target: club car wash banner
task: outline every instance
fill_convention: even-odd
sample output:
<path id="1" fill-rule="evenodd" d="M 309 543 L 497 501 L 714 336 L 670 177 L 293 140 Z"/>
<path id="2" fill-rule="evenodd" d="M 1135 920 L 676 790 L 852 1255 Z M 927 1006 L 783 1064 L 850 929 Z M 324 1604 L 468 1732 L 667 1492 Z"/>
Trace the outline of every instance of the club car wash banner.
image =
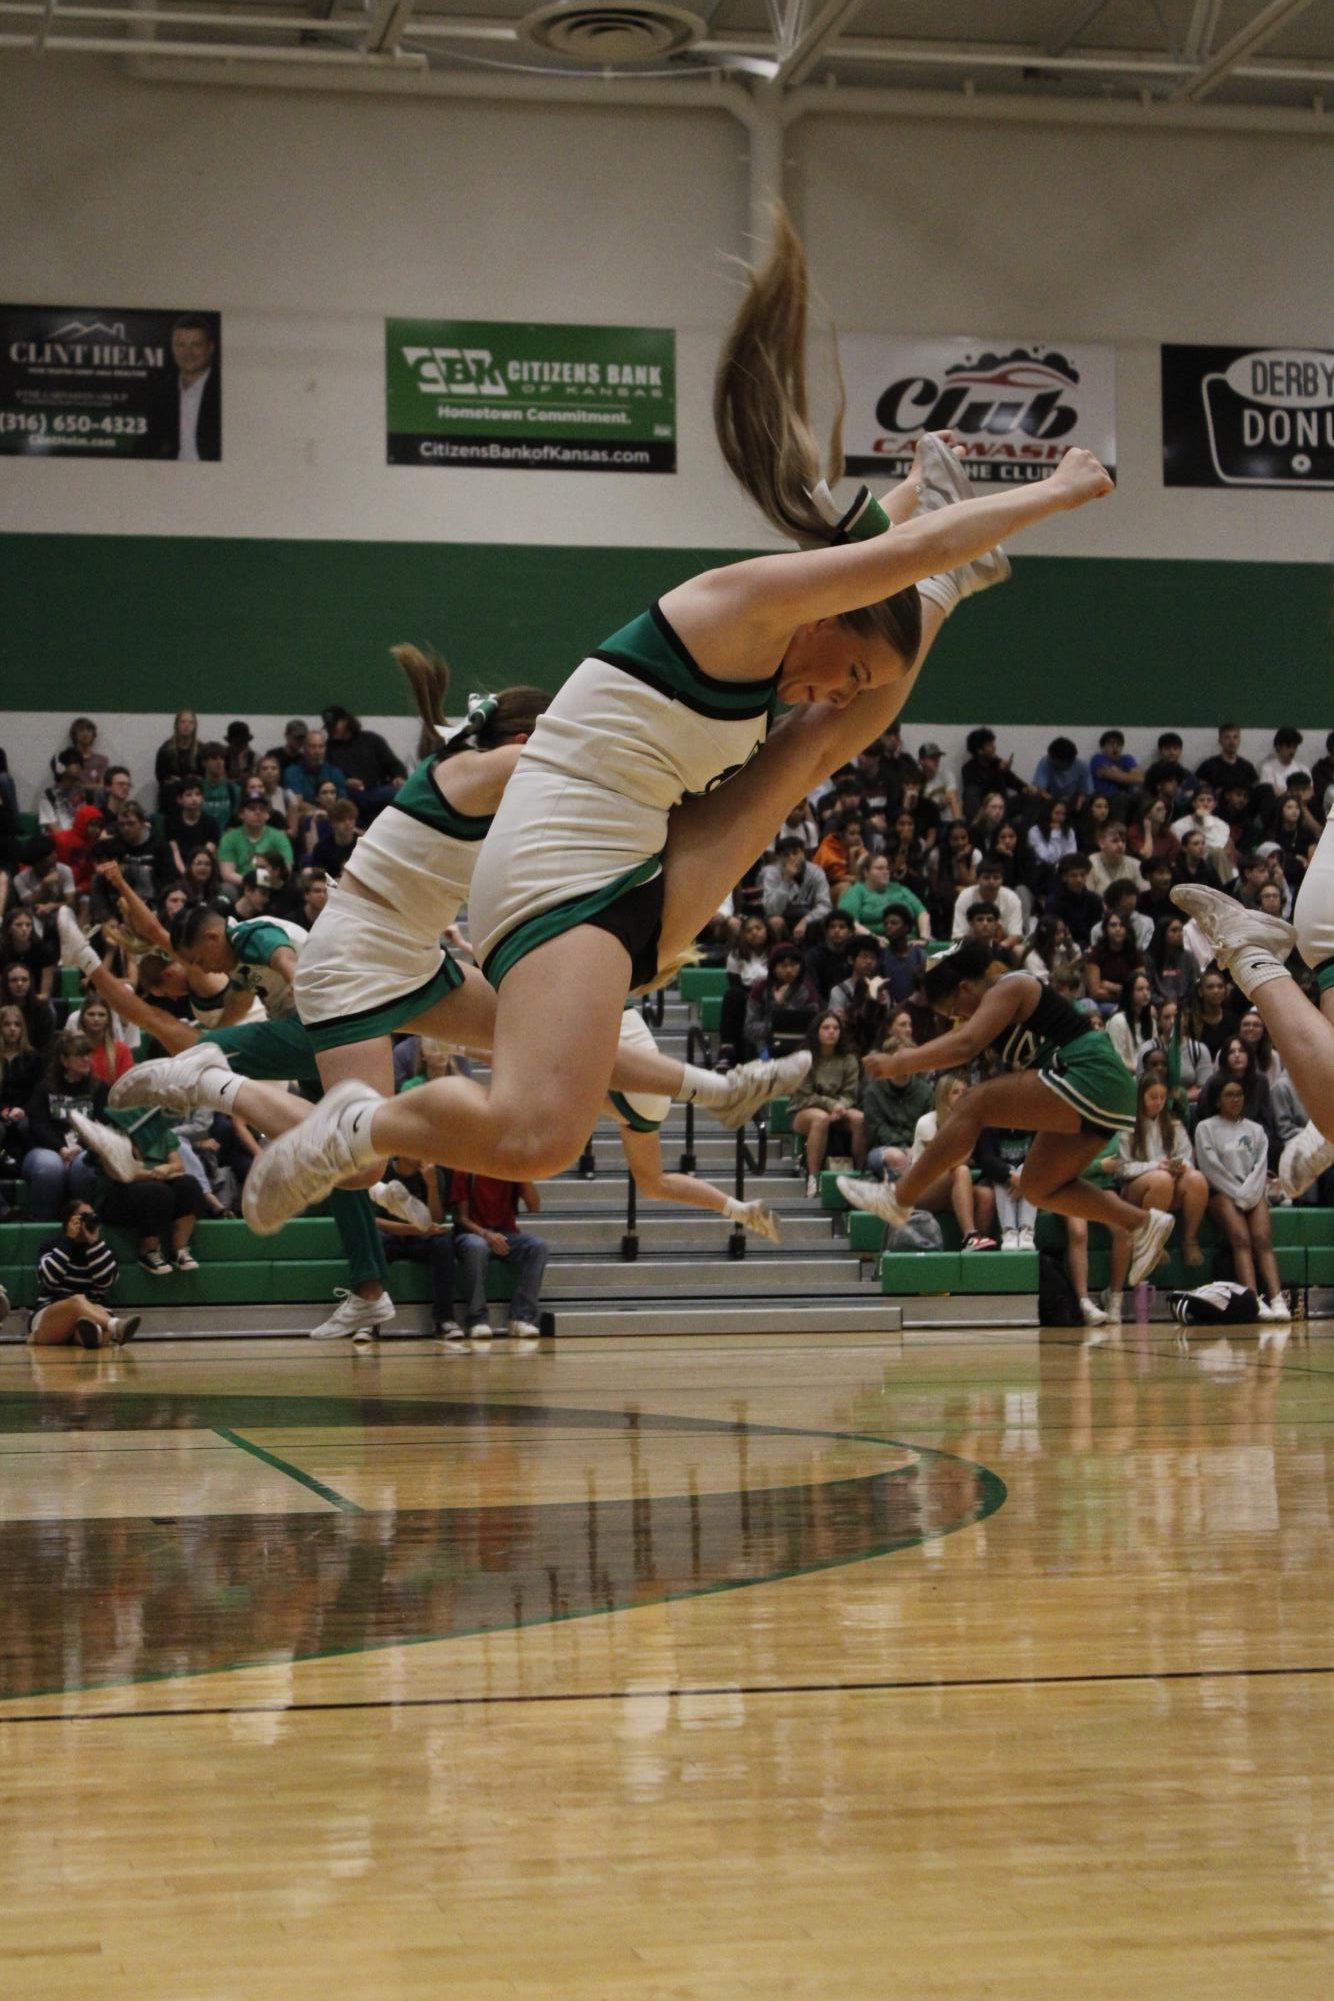
<path id="1" fill-rule="evenodd" d="M 863 478 L 906 473 L 921 433 L 952 428 L 966 447 L 968 472 L 980 484 L 1028 482 L 1046 475 L 1072 445 L 1087 447 L 1115 474 L 1115 358 L 1112 346 L 1065 343 L 1058 347 L 1006 339 L 916 338 L 852 335 L 839 340 L 847 396 L 845 439 L 848 471 Z"/>
<path id="2" fill-rule="evenodd" d="M 1327 489 L 1334 486 L 1334 350 L 1167 345 L 1162 348 L 1162 415 L 1165 486 Z"/>
<path id="3" fill-rule="evenodd" d="M 217 312 L 8 305 L 0 307 L 0 455 L 118 457 L 217 462 L 222 456 L 221 321 Z"/>
<path id="4" fill-rule="evenodd" d="M 452 467 L 506 467 L 604 472 L 675 472 L 675 335 L 671 330 L 594 326 L 392 319 L 385 322 L 389 464 Z"/>

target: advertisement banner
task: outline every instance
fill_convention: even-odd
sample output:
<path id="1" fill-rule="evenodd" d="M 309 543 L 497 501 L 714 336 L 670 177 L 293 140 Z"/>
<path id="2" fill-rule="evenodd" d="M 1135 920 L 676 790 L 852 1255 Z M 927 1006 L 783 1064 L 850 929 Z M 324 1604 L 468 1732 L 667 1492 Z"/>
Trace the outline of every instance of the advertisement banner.
<path id="1" fill-rule="evenodd" d="M 1334 349 L 1166 345 L 1161 350 L 1164 483 L 1168 486 L 1326 489 L 1334 486 Z"/>
<path id="2" fill-rule="evenodd" d="M 1115 355 L 1112 346 L 1078 343 L 1055 346 L 1004 339 L 852 335 L 839 340 L 848 401 L 845 438 L 848 472 L 864 478 L 899 477 L 909 469 L 917 440 L 923 432 L 953 428 L 967 449 L 966 465 L 978 484 L 1027 482 L 1045 476 L 1073 444 L 1088 448 L 1115 474 Z"/>
<path id="3" fill-rule="evenodd" d="M 391 465 L 495 467 L 613 472 L 675 472 L 675 335 L 671 330 L 596 326 L 392 319 L 386 321 L 387 459 Z"/>
<path id="4" fill-rule="evenodd" d="M 220 315 L 213 312 L 9 305 L 0 307 L 0 454 L 33 456 L 124 457 L 218 462 L 222 454 Z"/>

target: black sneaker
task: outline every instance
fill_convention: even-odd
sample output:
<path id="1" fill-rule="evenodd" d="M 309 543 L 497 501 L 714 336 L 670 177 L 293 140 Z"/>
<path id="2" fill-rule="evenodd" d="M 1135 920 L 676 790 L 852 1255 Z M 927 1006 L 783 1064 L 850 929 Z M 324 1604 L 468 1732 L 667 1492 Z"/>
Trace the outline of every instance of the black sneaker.
<path id="1" fill-rule="evenodd" d="M 81 1347 L 88 1350 L 97 1350 L 101 1344 L 101 1328 L 98 1322 L 89 1317 L 81 1317 L 76 1320 L 74 1328 L 74 1341 Z"/>
<path id="2" fill-rule="evenodd" d="M 168 1276 L 172 1273 L 173 1267 L 159 1250 L 157 1251 L 140 1251 L 138 1258 L 139 1267 L 150 1275 L 156 1277 Z"/>

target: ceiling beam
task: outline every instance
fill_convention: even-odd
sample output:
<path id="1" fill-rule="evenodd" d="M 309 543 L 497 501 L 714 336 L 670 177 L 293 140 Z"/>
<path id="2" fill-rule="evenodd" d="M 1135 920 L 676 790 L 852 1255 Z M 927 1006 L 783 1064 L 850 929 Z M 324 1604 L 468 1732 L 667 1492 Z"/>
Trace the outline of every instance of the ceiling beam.
<path id="1" fill-rule="evenodd" d="M 798 86 L 804 82 L 844 26 L 860 10 L 861 0 L 825 0 L 825 4 L 780 62 L 774 80 L 781 88 Z"/>
<path id="2" fill-rule="evenodd" d="M 1108 0 L 1076 0 L 1076 4 L 1068 11 L 1061 23 L 1053 32 L 1046 46 L 1046 53 L 1053 57 L 1063 54 L 1104 9 Z"/>
<path id="3" fill-rule="evenodd" d="M 1208 58 L 1212 50 L 1223 0 L 1194 0 L 1191 17 L 1186 30 L 1183 53 L 1192 63 L 1199 64 Z"/>
<path id="4" fill-rule="evenodd" d="M 369 10 L 369 17 L 362 45 L 367 54 L 394 54 L 412 15 L 414 0 L 372 0 Z"/>
<path id="5" fill-rule="evenodd" d="M 1309 0 L 1270 0 L 1268 4 L 1197 70 L 1175 94 L 1184 103 L 1199 103 L 1236 68 L 1243 58 L 1262 45 L 1309 4 Z"/>

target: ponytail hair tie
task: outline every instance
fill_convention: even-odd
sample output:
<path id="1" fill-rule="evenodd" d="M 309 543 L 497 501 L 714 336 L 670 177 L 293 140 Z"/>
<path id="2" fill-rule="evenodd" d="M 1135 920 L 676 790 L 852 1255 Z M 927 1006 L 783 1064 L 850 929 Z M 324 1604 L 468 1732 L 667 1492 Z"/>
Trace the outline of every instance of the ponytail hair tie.
<path id="1" fill-rule="evenodd" d="M 832 532 L 829 538 L 832 547 L 873 539 L 889 531 L 892 525 L 884 509 L 865 484 L 861 485 L 847 510 L 840 510 L 827 481 L 822 479 L 811 490 L 810 496 L 817 510 Z"/>
<path id="2" fill-rule="evenodd" d="M 443 745 L 457 751 L 474 742 L 497 711 L 500 699 L 492 694 L 472 693 L 468 699 L 468 706 L 463 722 L 455 726 L 437 725 L 437 731 Z"/>

